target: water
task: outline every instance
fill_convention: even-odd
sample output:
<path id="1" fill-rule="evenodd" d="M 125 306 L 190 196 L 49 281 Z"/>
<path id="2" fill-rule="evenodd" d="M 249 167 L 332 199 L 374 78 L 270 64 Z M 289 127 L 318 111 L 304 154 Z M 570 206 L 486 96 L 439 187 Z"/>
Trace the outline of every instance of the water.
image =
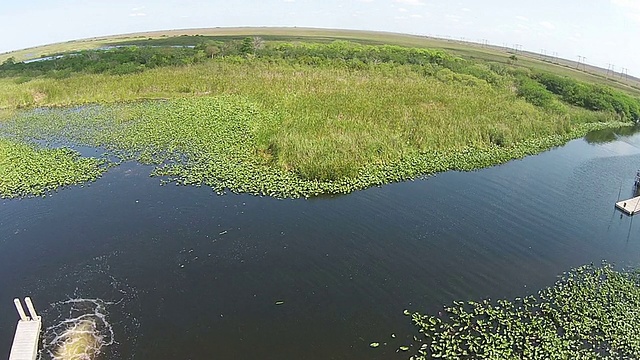
<path id="1" fill-rule="evenodd" d="M 303 200 L 286 200 L 231 194 L 216 196 L 209 188 L 159 186 L 159 179 L 148 177 L 151 168 L 127 162 L 88 186 L 65 189 L 48 198 L 0 201 L 0 305 L 0 358 L 7 358 L 17 316 L 11 305 L 13 296 L 31 296 L 47 328 L 42 359 L 49 359 L 57 337 L 70 325 L 88 316 L 101 321 L 102 359 L 299 359 L 407 359 L 409 354 L 396 351 L 417 333 L 402 310 L 436 312 L 445 304 L 458 299 L 509 298 L 530 294 L 554 283 L 557 275 L 575 266 L 605 259 L 623 268 L 640 264 L 639 222 L 615 212 L 613 206 L 618 197 L 631 197 L 635 170 L 640 167 L 640 135 L 619 136 L 609 143 L 606 134 L 572 142 L 563 148 L 472 173 L 449 172 L 424 180 L 389 185 L 343 196 Z M 369 348 L 370 342 L 381 342 L 380 348 Z"/>

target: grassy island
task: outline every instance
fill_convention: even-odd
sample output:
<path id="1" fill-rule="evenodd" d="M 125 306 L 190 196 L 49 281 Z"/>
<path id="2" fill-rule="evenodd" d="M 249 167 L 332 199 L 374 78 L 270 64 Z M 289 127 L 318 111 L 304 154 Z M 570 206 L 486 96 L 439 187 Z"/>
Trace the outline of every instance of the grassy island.
<path id="1" fill-rule="evenodd" d="M 597 129 L 630 125 L 640 120 L 640 102 L 633 88 L 605 80 L 587 81 L 566 75 L 567 68 L 541 62 L 538 67 L 513 55 L 487 50 L 484 57 L 439 48 L 407 47 L 366 41 L 264 36 L 160 36 L 156 38 L 121 39 L 104 48 L 59 53 L 39 61 L 24 63 L 8 57 L 0 67 L 0 140 L 10 142 L 13 151 L 29 153 L 30 165 L 82 173 L 83 177 L 47 178 L 47 171 L 35 176 L 23 169 L 21 157 L 5 156 L 2 169 L 25 182 L 21 188 L 0 177 L 0 195 L 6 197 L 34 195 L 100 176 L 99 167 L 76 156 L 50 156 L 52 149 L 36 148 L 32 142 L 85 145 L 104 148 L 107 153 L 157 166 L 153 173 L 184 185 L 208 185 L 220 193 L 227 190 L 280 197 L 299 197 L 342 193 L 449 170 L 474 170 L 546 150 Z"/>

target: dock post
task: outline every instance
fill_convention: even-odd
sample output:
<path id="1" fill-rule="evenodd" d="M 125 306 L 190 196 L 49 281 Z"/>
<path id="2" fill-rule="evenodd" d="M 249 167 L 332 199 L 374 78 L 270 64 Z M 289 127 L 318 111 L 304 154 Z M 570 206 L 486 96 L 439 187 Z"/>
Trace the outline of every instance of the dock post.
<path id="1" fill-rule="evenodd" d="M 40 334 L 42 325 L 40 316 L 38 316 L 31 300 L 28 296 L 24 298 L 31 318 L 26 315 L 20 299 L 15 298 L 14 302 L 16 309 L 20 315 L 20 319 L 17 324 L 13 341 L 9 356 L 9 360 L 36 360 L 38 355 L 38 347 Z"/>
<path id="2" fill-rule="evenodd" d="M 25 297 L 25 299 L 24 300 L 27 306 L 29 314 L 30 315 L 32 320 L 38 320 L 39 318 L 39 316 L 38 316 L 31 300 L 30 297 Z"/>
<path id="3" fill-rule="evenodd" d="M 26 314 L 19 299 L 15 297 L 14 302 L 16 309 L 20 316 L 20 319 L 23 321 L 29 321 L 29 319 Z"/>

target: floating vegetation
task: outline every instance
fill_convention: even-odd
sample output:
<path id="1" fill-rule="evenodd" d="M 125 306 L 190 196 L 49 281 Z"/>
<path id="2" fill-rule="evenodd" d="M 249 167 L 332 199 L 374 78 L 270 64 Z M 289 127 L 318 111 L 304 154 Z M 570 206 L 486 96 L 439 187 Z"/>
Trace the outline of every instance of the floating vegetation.
<path id="1" fill-rule="evenodd" d="M 599 267 L 592 265 L 582 266 L 564 274 L 552 287 L 542 290 L 538 294 L 513 300 L 454 302 L 452 306 L 445 307 L 443 312 L 437 316 L 413 314 L 412 319 L 423 334 L 418 354 L 413 359 L 638 359 L 640 355 L 640 272 L 617 272 L 607 263 Z"/>
<path id="2" fill-rule="evenodd" d="M 91 106 L 68 109 L 42 109 L 20 112 L 11 121 L 6 121 L 0 131 L 22 141 L 41 140 L 101 147 L 122 158 L 157 165 L 152 175 L 161 176 L 181 185 L 207 185 L 219 193 L 230 191 L 281 197 L 307 197 L 322 194 L 342 194 L 369 187 L 449 170 L 472 170 L 535 154 L 583 135 L 590 130 L 613 126 L 612 123 L 587 123 L 575 125 L 570 131 L 522 140 L 503 146 L 491 143 L 453 147 L 420 149 L 409 143 L 394 153 L 371 150 L 363 157 L 353 151 L 351 140 L 336 142 L 317 132 L 318 127 L 324 128 L 326 124 L 311 123 L 316 129 L 309 129 L 310 134 L 281 133 L 283 110 L 271 111 L 242 96 L 220 96 L 144 102 L 106 106 Z M 21 147 L 24 158 L 5 154 L 5 171 L 12 170 L 3 184 L 5 196 L 21 196 L 29 194 L 41 194 L 56 187 L 95 179 L 101 171 L 97 160 L 80 159 L 70 150 L 61 149 L 55 150 L 25 151 L 28 147 Z M 357 128 L 342 128 L 341 140 L 349 137 L 357 140 L 365 148 L 379 146 L 386 132 L 378 129 L 376 137 L 358 140 L 359 133 Z M 59 169 L 64 176 L 61 180 L 52 169 Z M 19 144 L 12 142 L 14 148 Z"/>
<path id="3" fill-rule="evenodd" d="M 92 158 L 81 158 L 79 153 L 67 148 L 48 149 L 7 139 L 0 138 L 0 197 L 6 198 L 15 197 L 21 197 L 33 195 L 40 196 L 64 186 L 79 184 L 97 179 L 104 172 L 103 161 Z"/>

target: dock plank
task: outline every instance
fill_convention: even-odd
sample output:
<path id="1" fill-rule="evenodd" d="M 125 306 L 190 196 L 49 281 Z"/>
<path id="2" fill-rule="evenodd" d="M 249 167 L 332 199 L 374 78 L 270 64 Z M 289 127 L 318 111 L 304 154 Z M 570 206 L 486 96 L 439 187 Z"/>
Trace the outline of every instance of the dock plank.
<path id="1" fill-rule="evenodd" d="M 9 360 L 35 360 L 37 356 L 39 339 L 41 327 L 41 322 L 39 316 L 38 319 L 26 321 L 20 320 L 17 325 L 15 334 L 9 358 Z"/>
<path id="2" fill-rule="evenodd" d="M 640 196 L 626 200 L 620 201 L 615 204 L 616 208 L 629 215 L 633 215 L 637 213 L 640 213 Z"/>

